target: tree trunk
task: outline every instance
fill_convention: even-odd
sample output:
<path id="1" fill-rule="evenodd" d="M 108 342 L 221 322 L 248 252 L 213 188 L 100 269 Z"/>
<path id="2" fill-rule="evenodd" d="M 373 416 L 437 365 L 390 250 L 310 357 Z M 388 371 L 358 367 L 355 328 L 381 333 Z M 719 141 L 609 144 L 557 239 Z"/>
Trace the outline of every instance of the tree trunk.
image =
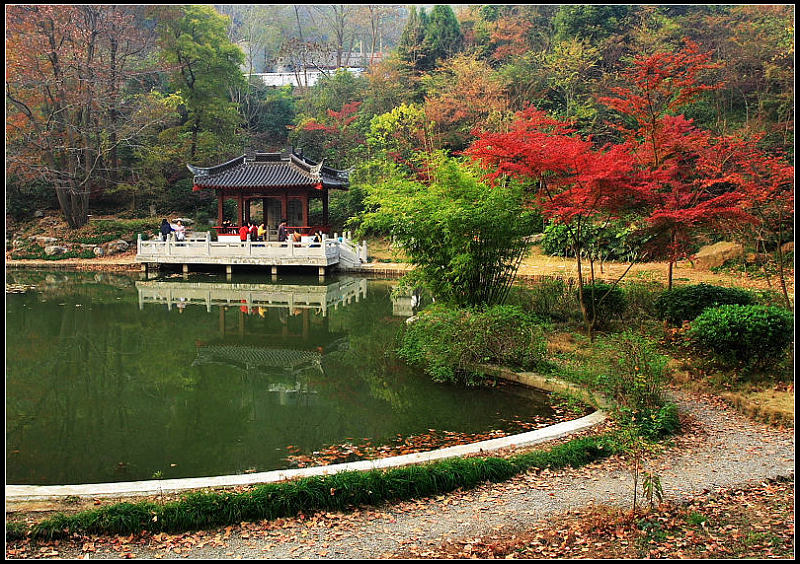
<path id="1" fill-rule="evenodd" d="M 69 227 L 73 229 L 77 229 L 88 223 L 88 189 L 75 190 L 72 186 L 57 185 L 56 192 L 60 207 Z"/>
<path id="2" fill-rule="evenodd" d="M 671 290 L 673 286 L 673 270 L 675 262 L 674 258 L 670 258 L 668 272 L 668 290 Z M 676 242 L 676 235 L 673 231 L 672 236 L 672 246 L 671 255 L 675 256 Z"/>
<path id="3" fill-rule="evenodd" d="M 577 270 L 578 292 L 579 302 L 584 323 L 590 342 L 593 342 L 593 320 L 590 320 L 584 299 L 584 288 L 582 276 L 582 267 L 581 252 L 580 237 L 581 233 L 580 224 L 578 224 L 577 233 L 573 247 L 577 260 Z"/>
<path id="4" fill-rule="evenodd" d="M 673 285 L 673 266 L 674 262 L 671 260 L 669 261 L 668 272 L 668 290 L 671 290 Z"/>
<path id="5" fill-rule="evenodd" d="M 788 294 L 785 278 L 783 263 L 784 262 L 782 244 L 783 244 L 782 215 L 780 213 L 778 220 L 778 228 L 779 232 L 777 253 L 778 251 L 778 266 L 779 278 L 786 307 L 793 310 Z"/>

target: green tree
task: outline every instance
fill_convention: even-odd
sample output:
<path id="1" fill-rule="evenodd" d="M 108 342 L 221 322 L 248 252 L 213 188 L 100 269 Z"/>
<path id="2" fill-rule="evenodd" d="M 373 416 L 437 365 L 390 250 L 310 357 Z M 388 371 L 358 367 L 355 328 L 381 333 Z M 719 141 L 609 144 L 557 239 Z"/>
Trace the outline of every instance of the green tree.
<path id="1" fill-rule="evenodd" d="M 552 51 L 544 56 L 543 66 L 551 86 L 563 99 L 563 116 L 585 120 L 591 120 L 596 116 L 597 110 L 593 105 L 590 98 L 590 89 L 592 84 L 598 77 L 596 66 L 600 58 L 600 53 L 585 40 L 569 39 L 560 42 L 555 45 Z"/>
<path id="2" fill-rule="evenodd" d="M 556 14 L 553 21 L 556 37 L 563 40 L 577 37 L 589 40 L 593 43 L 601 41 L 616 33 L 624 26 L 629 16 L 636 8 L 631 6 L 619 5 L 562 5 Z"/>
<path id="3" fill-rule="evenodd" d="M 417 12 L 416 7 L 412 6 L 407 23 L 401 36 L 398 46 L 398 53 L 401 59 L 407 63 L 416 70 L 422 70 L 425 60 L 423 46 L 428 20 L 428 16 L 423 7 Z"/>
<path id="4" fill-rule="evenodd" d="M 514 279 L 519 262 L 527 246 L 525 237 L 533 231 L 534 214 L 522 206 L 521 192 L 513 188 L 499 187 L 491 188 L 479 180 L 466 167 L 455 160 L 437 157 L 429 184 L 405 178 L 392 166 L 387 166 L 383 178 L 368 186 L 365 204 L 368 211 L 362 215 L 361 231 L 373 230 L 390 234 L 395 242 L 407 253 L 415 267 L 403 284 L 425 287 L 438 299 L 461 306 L 482 306 L 502 303 Z"/>
<path id="5" fill-rule="evenodd" d="M 244 53 L 228 37 L 229 17 L 218 14 L 212 6 L 181 6 L 179 15 L 169 18 L 161 18 L 162 55 L 174 69 L 170 77 L 170 87 L 180 93 L 184 101 L 184 118 L 178 133 L 189 132 L 187 159 L 191 161 L 207 158 L 219 159 L 219 145 L 232 142 L 235 131 L 240 122 L 237 105 L 230 98 L 229 89 L 245 89 L 245 79 L 240 67 L 245 62 Z M 218 146 L 215 151 L 207 155 L 198 152 L 201 143 L 199 138 L 202 132 L 210 133 L 216 138 Z"/>
<path id="6" fill-rule="evenodd" d="M 447 5 L 435 5 L 432 10 L 425 30 L 423 43 L 425 63 L 428 68 L 434 68 L 439 62 L 452 56 L 461 50 L 463 43 L 463 35 L 457 19 L 451 7 Z"/>
<path id="7" fill-rule="evenodd" d="M 419 104 L 400 104 L 389 112 L 375 116 L 371 119 L 369 132 L 367 136 L 367 143 L 376 158 L 389 159 L 400 166 L 405 173 L 419 173 L 421 169 L 420 155 L 429 153 L 431 148 L 430 139 L 431 139 L 430 124 L 426 118 L 425 111 Z"/>
<path id="8" fill-rule="evenodd" d="M 289 133 L 288 127 L 293 123 L 296 115 L 296 99 L 293 95 L 291 86 L 274 89 L 257 82 L 259 79 L 253 79 L 253 110 L 249 123 L 254 138 L 258 140 L 259 146 L 264 149 L 271 148 L 276 150 L 283 147 L 287 141 Z"/>

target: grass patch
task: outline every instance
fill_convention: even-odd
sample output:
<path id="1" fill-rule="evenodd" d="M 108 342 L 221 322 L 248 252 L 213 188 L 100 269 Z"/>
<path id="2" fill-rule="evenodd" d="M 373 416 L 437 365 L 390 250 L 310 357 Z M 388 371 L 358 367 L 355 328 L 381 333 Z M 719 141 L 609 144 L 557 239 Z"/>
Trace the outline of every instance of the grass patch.
<path id="1" fill-rule="evenodd" d="M 6 522 L 6 531 L 5 536 L 7 541 L 19 540 L 24 538 L 28 533 L 28 527 L 24 522 L 12 520 Z"/>
<path id="2" fill-rule="evenodd" d="M 104 234 L 102 235 L 95 235 L 76 237 L 72 238 L 71 243 L 88 244 L 101 245 L 116 239 L 118 237 L 114 234 Z"/>
<path id="3" fill-rule="evenodd" d="M 740 411 L 751 417 L 766 422 L 794 426 L 794 410 L 795 402 L 793 386 L 791 389 L 778 389 L 772 388 L 764 390 L 746 390 L 723 393 L 721 396 Z"/>

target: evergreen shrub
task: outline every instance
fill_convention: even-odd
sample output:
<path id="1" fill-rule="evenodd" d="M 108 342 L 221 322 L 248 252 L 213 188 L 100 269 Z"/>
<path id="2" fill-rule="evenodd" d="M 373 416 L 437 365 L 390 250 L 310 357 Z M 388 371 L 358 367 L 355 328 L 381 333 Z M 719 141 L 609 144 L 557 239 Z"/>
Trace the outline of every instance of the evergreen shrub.
<path id="1" fill-rule="evenodd" d="M 716 286 L 702 283 L 695 285 L 685 286 L 666 291 L 656 300 L 656 308 L 659 319 L 665 320 L 671 324 L 678 326 L 684 321 L 692 321 L 706 309 L 712 307 L 731 304 L 742 305 L 748 305 L 754 303 L 754 297 L 752 293 L 742 289 Z"/>
<path id="2" fill-rule="evenodd" d="M 726 365 L 744 364 L 749 367 L 765 367 L 779 363 L 794 338 L 794 317 L 791 311 L 774 306 L 746 305 L 733 304 L 705 309 L 693 322 L 687 335 L 694 344 L 708 350 Z"/>
<path id="3" fill-rule="evenodd" d="M 478 385 L 484 378 L 470 369 L 477 364 L 486 363 L 498 364 L 515 368 L 532 368 L 544 362 L 546 351 L 546 343 L 540 318 L 515 306 L 492 306 L 484 310 L 447 307 L 441 304 L 435 304 L 419 314 L 418 318 L 404 332 L 397 354 L 410 364 L 421 368 L 437 382 L 456 382 L 468 385 Z"/>
<path id="4" fill-rule="evenodd" d="M 618 286 L 600 282 L 585 285 L 583 289 L 583 302 L 588 312 L 589 318 L 595 317 L 595 326 L 601 327 L 608 323 L 612 317 L 619 317 L 624 313 L 627 303 L 625 295 L 622 289 Z"/>

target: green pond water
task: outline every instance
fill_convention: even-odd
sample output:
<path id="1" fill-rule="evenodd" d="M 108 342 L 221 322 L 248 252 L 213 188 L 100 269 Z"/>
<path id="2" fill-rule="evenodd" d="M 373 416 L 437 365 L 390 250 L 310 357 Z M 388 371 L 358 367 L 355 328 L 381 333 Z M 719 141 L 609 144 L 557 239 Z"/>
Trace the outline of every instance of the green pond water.
<path id="1" fill-rule="evenodd" d="M 164 478 L 196 477 L 290 468 L 289 453 L 309 454 L 334 444 L 369 442 L 376 445 L 432 432 L 482 433 L 507 427 L 514 418 L 529 420 L 554 416 L 546 394 L 508 386 L 497 389 L 465 389 L 436 383 L 393 358 L 394 338 L 411 312 L 411 299 L 391 299 L 392 282 L 340 277 L 318 282 L 316 278 L 251 276 L 177 275 L 146 280 L 140 275 L 27 271 L 6 272 L 6 484 L 67 484 L 146 480 L 158 473 Z"/>

